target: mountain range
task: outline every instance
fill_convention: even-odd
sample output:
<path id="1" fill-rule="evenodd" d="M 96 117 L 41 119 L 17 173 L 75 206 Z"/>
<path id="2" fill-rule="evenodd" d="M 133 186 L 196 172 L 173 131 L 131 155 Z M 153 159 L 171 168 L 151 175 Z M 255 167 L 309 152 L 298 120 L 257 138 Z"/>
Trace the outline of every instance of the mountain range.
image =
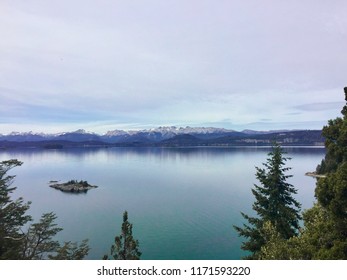
<path id="1" fill-rule="evenodd" d="M 0 148 L 21 147 L 25 146 L 38 147 L 52 147 L 89 146 L 171 146 L 210 146 L 259 145 L 268 145 L 275 140 L 282 145 L 324 145 L 324 139 L 321 134 L 321 130 L 293 130 L 263 131 L 245 130 L 240 132 L 223 128 L 203 127 L 179 127 L 171 126 L 169 127 L 160 127 L 152 129 L 140 130 L 113 130 L 101 135 L 81 129 L 73 132 L 65 132 L 53 134 L 28 132 L 21 133 L 17 132 L 13 132 L 9 134 L 0 134 Z"/>

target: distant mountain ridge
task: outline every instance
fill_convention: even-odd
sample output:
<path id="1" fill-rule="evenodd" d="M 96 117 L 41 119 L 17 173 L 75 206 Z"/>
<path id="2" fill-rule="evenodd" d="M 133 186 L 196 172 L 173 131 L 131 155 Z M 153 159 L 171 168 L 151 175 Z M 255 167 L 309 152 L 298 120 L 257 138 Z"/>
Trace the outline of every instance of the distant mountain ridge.
<path id="1" fill-rule="evenodd" d="M 0 134 L 0 147 L 4 147 L 11 142 L 11 147 L 18 145 L 23 146 L 25 142 L 34 146 L 41 145 L 45 143 L 64 143 L 65 147 L 69 143 L 74 146 L 79 144 L 87 145 L 93 143 L 93 145 L 133 145 L 156 146 L 175 146 L 200 145 L 204 146 L 219 145 L 261 145 L 270 144 L 275 140 L 280 142 L 280 144 L 311 145 L 316 145 L 323 144 L 324 140 L 321 134 L 321 130 L 293 130 L 263 131 L 245 130 L 240 132 L 223 128 L 205 127 L 181 127 L 172 126 L 168 127 L 160 127 L 151 129 L 139 130 L 113 130 L 101 135 L 81 129 L 71 132 L 65 132 L 52 134 L 28 132 L 21 133 L 19 132 L 13 132 L 6 135 Z"/>
<path id="2" fill-rule="evenodd" d="M 138 138 L 147 139 L 153 141 L 161 141 L 178 135 L 185 134 L 216 137 L 223 135 L 227 135 L 231 133 L 239 133 L 233 130 L 228 130 L 223 128 L 203 127 L 181 127 L 172 126 L 168 127 L 160 127 L 152 129 L 138 130 L 115 130 L 109 131 L 104 134 L 100 135 L 92 132 L 88 132 L 83 129 L 79 129 L 72 132 L 64 132 L 52 134 L 47 133 L 21 132 L 13 132 L 6 135 L 0 134 L 0 140 L 17 141 L 32 141 L 53 140 L 80 141 L 102 140 L 108 142 L 120 142 Z"/>

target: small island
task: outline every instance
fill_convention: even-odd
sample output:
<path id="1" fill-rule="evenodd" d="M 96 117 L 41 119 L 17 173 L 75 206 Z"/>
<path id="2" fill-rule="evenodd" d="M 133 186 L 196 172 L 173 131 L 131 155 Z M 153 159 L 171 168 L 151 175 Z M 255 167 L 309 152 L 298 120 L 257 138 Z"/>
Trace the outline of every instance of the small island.
<path id="1" fill-rule="evenodd" d="M 56 189 L 60 190 L 64 192 L 79 193 L 85 193 L 89 190 L 95 188 L 97 188 L 98 187 L 94 185 L 90 185 L 87 181 L 80 180 L 82 181 L 73 180 L 71 180 L 65 183 L 59 183 L 56 181 L 50 181 L 50 182 L 49 186 Z"/>

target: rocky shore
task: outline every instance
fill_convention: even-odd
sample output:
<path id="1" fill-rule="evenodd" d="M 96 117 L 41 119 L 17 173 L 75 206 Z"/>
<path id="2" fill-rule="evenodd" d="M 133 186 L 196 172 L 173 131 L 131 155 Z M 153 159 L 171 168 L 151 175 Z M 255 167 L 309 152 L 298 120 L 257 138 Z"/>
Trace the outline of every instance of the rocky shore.
<path id="1" fill-rule="evenodd" d="M 79 193 L 85 193 L 89 190 L 95 188 L 97 188 L 98 187 L 94 185 L 90 185 L 87 181 L 81 181 L 71 180 L 65 183 L 59 183 L 56 181 L 51 181 L 49 184 L 50 187 L 60 190 L 64 192 Z"/>
<path id="2" fill-rule="evenodd" d="M 325 175 L 318 174 L 315 172 L 306 172 L 305 175 L 308 176 L 316 178 L 324 178 L 327 176 Z"/>

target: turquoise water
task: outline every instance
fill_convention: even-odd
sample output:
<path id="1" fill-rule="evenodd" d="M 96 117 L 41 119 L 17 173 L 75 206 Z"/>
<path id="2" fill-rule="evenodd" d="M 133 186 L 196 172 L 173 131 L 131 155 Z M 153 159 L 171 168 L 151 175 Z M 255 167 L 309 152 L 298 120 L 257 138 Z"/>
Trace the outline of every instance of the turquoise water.
<path id="1" fill-rule="evenodd" d="M 65 229 L 56 237 L 60 240 L 78 241 L 88 237 L 91 249 L 88 259 L 101 259 L 104 254 L 108 253 L 115 235 L 119 235 L 123 211 L 128 210 L 129 220 L 133 225 L 133 236 L 139 240 L 143 259 L 162 260 L 183 259 L 239 259 L 245 254 L 240 248 L 241 241 L 233 229 L 234 224 L 241 225 L 243 221 L 239 211 L 251 213 L 252 196 L 251 189 L 256 182 L 255 175 L 255 166 L 260 166 L 266 160 L 269 148 L 128 148 L 41 150 L 35 149 L 0 151 L 0 160 L 16 158 L 24 162 L 23 166 L 15 168 L 11 173 L 17 175 L 14 185 L 18 187 L 14 196 L 23 196 L 26 201 L 32 201 L 30 212 L 35 218 L 39 218 L 41 213 L 53 211 L 58 215 L 57 223 Z M 292 160 L 287 164 L 293 168 L 289 174 L 295 175 L 290 181 L 298 190 L 297 200 L 302 203 L 304 209 L 313 206 L 315 179 L 305 176 L 305 172 L 314 170 L 325 154 L 325 150 L 321 148 L 285 148 Z M 53 180 L 67 181 L 71 179 L 85 180 L 100 187 L 85 194 L 68 194 L 48 187 L 48 181 Z"/>

